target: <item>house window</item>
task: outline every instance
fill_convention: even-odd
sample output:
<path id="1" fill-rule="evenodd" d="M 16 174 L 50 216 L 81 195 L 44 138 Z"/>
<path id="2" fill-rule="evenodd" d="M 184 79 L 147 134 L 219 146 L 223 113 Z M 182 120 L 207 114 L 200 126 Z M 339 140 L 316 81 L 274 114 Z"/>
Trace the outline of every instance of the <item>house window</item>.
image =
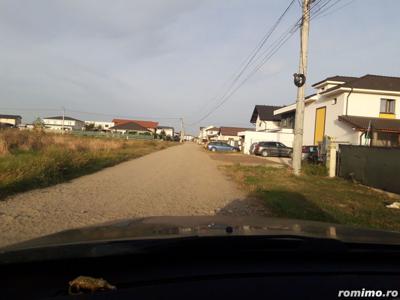
<path id="1" fill-rule="evenodd" d="M 381 99 L 380 106 L 380 113 L 393 114 L 395 113 L 395 100 L 391 99 Z"/>
<path id="2" fill-rule="evenodd" d="M 332 101 L 332 105 L 338 104 L 337 103 L 337 98 L 334 98 Z"/>

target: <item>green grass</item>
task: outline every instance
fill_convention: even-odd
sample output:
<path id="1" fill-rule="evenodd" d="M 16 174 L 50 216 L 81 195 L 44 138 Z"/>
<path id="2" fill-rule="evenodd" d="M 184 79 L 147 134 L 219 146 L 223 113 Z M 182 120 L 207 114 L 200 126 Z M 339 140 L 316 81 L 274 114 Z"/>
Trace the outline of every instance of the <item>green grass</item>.
<path id="1" fill-rule="evenodd" d="M 93 139 L 88 137 L 81 138 L 67 137 L 69 145 L 76 140 L 77 147 L 74 149 L 68 148 L 63 145 L 54 145 L 50 144 L 38 150 L 13 150 L 8 154 L 0 156 L 0 200 L 15 193 L 48 186 L 63 182 L 84 175 L 89 174 L 124 161 L 142 156 L 177 144 L 177 143 L 154 141 L 122 141 L 120 146 L 115 144 L 120 142 L 111 141 L 114 148 L 107 149 L 108 141 L 102 141 L 101 147 L 97 147 L 97 141 L 93 142 Z M 92 141 L 94 146 L 85 148 L 85 143 Z"/>
<path id="2" fill-rule="evenodd" d="M 326 172 L 325 168 L 316 166 L 305 166 L 303 175 L 299 177 L 293 176 L 287 168 L 274 168 L 262 166 L 249 166 L 234 165 L 230 166 L 222 166 L 226 173 L 251 194 L 263 200 L 268 211 L 275 217 L 279 217 L 300 219 L 329 222 L 365 227 L 394 230 L 400 231 L 400 211 L 384 207 L 394 201 L 400 201 L 400 196 L 391 199 L 386 193 L 375 191 L 367 187 L 338 178 L 328 178 L 324 176 Z"/>

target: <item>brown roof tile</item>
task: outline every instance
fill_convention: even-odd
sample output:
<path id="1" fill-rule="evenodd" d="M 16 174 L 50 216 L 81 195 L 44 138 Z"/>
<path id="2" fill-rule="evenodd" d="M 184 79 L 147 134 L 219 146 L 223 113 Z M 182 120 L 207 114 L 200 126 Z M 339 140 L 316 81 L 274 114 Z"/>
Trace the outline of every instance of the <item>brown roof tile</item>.
<path id="1" fill-rule="evenodd" d="M 144 127 L 139 124 L 135 122 L 123 122 L 125 123 L 121 123 L 110 128 L 111 129 L 127 130 L 144 131 L 150 131 L 145 127 Z"/>
<path id="2" fill-rule="evenodd" d="M 158 122 L 150 121 L 135 120 L 123 119 L 114 119 L 111 121 L 117 125 L 119 125 L 125 123 L 134 122 L 146 128 L 149 128 L 156 129 L 159 123 Z"/>
<path id="3" fill-rule="evenodd" d="M 252 116 L 250 121 L 251 123 L 255 123 L 257 119 L 257 116 L 259 116 L 260 120 L 265 121 L 278 121 L 281 119 L 281 115 L 274 115 L 274 111 L 277 109 L 282 108 L 282 106 L 274 106 L 260 105 L 256 105 L 253 111 Z"/>
<path id="4" fill-rule="evenodd" d="M 372 75 L 368 74 L 356 79 L 334 87 L 327 90 L 320 94 L 324 94 L 330 92 L 334 90 L 338 90 L 341 88 L 352 88 L 361 89 L 378 90 L 393 91 L 400 92 L 400 77 L 392 77 L 388 76 Z"/>
<path id="5" fill-rule="evenodd" d="M 316 86 L 324 82 L 329 81 L 342 82 L 344 83 L 357 79 L 357 77 L 345 76 L 336 75 L 336 76 L 327 77 L 327 78 L 318 82 L 313 84 L 312 87 Z"/>

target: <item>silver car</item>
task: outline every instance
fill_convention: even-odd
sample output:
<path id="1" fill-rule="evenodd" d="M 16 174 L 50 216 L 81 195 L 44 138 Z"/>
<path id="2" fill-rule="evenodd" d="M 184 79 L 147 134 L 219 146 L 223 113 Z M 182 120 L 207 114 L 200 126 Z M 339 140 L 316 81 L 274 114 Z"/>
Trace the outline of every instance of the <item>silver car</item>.
<path id="1" fill-rule="evenodd" d="M 255 155 L 260 155 L 264 157 L 272 156 L 276 156 L 291 157 L 293 149 L 279 142 L 260 142 L 255 145 L 254 152 Z"/>

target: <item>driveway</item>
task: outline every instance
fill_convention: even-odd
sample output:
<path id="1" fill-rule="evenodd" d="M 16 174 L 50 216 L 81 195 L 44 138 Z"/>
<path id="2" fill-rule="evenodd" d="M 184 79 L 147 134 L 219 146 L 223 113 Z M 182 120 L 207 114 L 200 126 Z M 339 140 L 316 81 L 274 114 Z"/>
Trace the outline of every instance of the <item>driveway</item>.
<path id="1" fill-rule="evenodd" d="M 213 160 L 196 144 L 190 143 L 173 147 L 105 169 L 96 173 L 78 178 L 69 182 L 46 188 L 19 194 L 0 201 L 0 246 L 68 229 L 128 218 L 148 216 L 174 216 L 213 215 L 217 214 L 242 216 L 247 215 L 266 215 L 265 211 L 259 200 L 248 199 L 245 194 L 236 188 L 218 169 L 218 161 Z"/>

